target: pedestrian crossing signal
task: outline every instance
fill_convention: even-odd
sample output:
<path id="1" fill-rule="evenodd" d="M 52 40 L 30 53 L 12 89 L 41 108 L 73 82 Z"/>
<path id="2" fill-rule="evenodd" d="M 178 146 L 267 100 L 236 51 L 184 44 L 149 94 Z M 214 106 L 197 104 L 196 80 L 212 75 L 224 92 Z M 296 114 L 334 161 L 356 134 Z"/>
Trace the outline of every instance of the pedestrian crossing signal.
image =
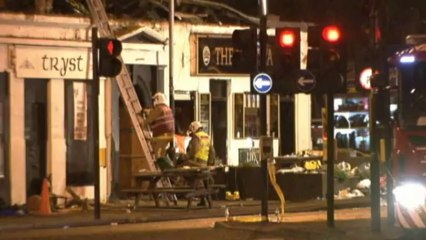
<path id="1" fill-rule="evenodd" d="M 234 51 L 233 53 L 232 62 L 233 68 L 235 73 L 242 73 L 251 74 L 257 72 L 257 28 L 251 28 L 249 29 L 242 29 L 234 30 L 232 36 L 232 42 Z"/>
<path id="2" fill-rule="evenodd" d="M 121 72 L 122 68 L 122 61 L 118 57 L 120 56 L 122 49 L 122 42 L 116 39 L 106 38 L 100 38 L 98 42 L 99 56 L 99 76 L 110 77 L 115 77 Z"/>

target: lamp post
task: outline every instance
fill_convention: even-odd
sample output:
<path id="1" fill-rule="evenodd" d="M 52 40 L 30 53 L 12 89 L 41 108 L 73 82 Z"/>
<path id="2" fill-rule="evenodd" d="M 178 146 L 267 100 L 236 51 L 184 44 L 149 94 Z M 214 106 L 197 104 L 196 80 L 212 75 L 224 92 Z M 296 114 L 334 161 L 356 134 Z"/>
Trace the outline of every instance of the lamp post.
<path id="1" fill-rule="evenodd" d="M 268 4 L 268 0 L 259 0 L 260 10 L 260 24 L 259 31 L 260 53 L 260 66 L 259 71 L 262 73 L 266 71 L 266 54 L 267 32 L 267 26 Z M 269 193 L 268 188 L 268 176 L 267 163 L 268 159 L 261 159 L 261 166 L 262 178 L 264 190 L 262 197 L 261 206 L 261 213 L 262 221 L 268 222 L 268 197 Z M 266 94 L 260 94 L 260 134 L 265 136 L 269 135 L 267 131 L 267 111 Z"/>
<path id="2" fill-rule="evenodd" d="M 173 74 L 174 70 L 174 64 L 173 57 L 174 59 L 173 48 L 173 44 L 174 18 L 174 1 L 176 0 L 169 0 L 169 91 L 170 107 L 172 110 L 174 115 L 175 106 L 174 99 L 174 78 Z"/>

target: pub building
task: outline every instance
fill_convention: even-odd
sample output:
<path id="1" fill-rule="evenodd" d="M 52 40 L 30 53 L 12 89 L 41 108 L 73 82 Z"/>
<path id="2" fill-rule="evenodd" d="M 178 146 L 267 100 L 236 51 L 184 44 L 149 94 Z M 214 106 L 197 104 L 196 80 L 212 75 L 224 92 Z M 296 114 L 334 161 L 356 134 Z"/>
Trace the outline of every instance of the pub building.
<path id="1" fill-rule="evenodd" d="M 91 25 L 90 18 L 16 13 L 0 13 L 0 198 L 7 204 L 25 204 L 31 195 L 40 194 L 42 179 L 47 177 L 51 184 L 51 190 L 53 194 L 69 196 L 67 188 L 71 189 L 82 198 L 93 199 L 93 127 L 90 120 L 92 116 L 91 93 L 92 64 L 91 59 Z M 101 78 L 99 100 L 99 130 L 100 196 L 102 202 L 106 202 L 111 195 L 114 183 L 118 186 L 119 171 L 120 131 L 119 114 L 127 116 L 127 112 L 120 113 L 119 93 L 114 80 Z M 122 28 L 120 38 L 123 42 L 122 57 L 135 79 L 156 77 L 160 83 L 164 81 L 168 56 L 163 44 L 158 44 L 145 40 L 151 34 L 139 29 L 135 31 Z M 132 38 L 140 39 L 136 44 Z"/>
<path id="2" fill-rule="evenodd" d="M 91 59 L 91 30 L 90 19 L 86 17 L 57 16 L 16 13 L 0 13 L 0 197 L 8 204 L 24 204 L 31 195 L 39 193 L 42 179 L 48 176 L 53 194 L 67 195 L 66 189 L 70 188 L 83 198 L 93 198 L 93 127 L 90 121 L 92 114 L 90 101 L 92 72 Z M 230 166 L 245 166 L 255 164 L 259 159 L 258 151 L 260 131 L 259 112 L 259 95 L 249 93 L 251 82 L 249 75 L 234 74 L 232 68 L 232 31 L 245 26 L 202 24 L 193 24 L 177 22 L 174 29 L 175 40 L 173 46 L 175 116 L 178 133 L 184 133 L 192 120 L 199 120 L 213 139 L 216 152 L 222 164 Z M 105 202 L 119 195 L 120 188 L 132 185 L 131 172 L 143 168 L 140 157 L 141 150 L 114 79 L 101 78 L 99 100 L 99 148 L 101 201 Z M 165 93 L 170 100 L 169 75 L 168 22 L 129 22 L 116 20 L 112 25 L 123 45 L 122 58 L 128 68 L 143 106 L 150 107 L 150 96 L 159 91 Z M 306 94 L 297 94 L 293 97 L 282 97 L 271 93 L 267 98 L 267 119 L 269 131 L 274 140 L 274 156 L 311 148 L 311 112 L 305 110 L 311 108 L 311 97 Z M 302 44 L 302 66 L 307 47 Z M 268 50 L 268 65 L 273 64 Z"/>
<path id="3" fill-rule="evenodd" d="M 260 179 L 260 168 L 251 168 L 260 164 L 259 153 L 260 121 L 260 95 L 250 93 L 251 86 L 253 81 L 248 74 L 236 74 L 232 64 L 233 51 L 232 42 L 232 34 L 235 29 L 240 29 L 242 26 L 230 26 L 192 25 L 181 23 L 175 27 L 177 36 L 174 49 L 175 63 L 174 70 L 176 119 L 185 129 L 193 119 L 199 120 L 204 126 L 208 133 L 212 135 L 214 146 L 221 163 L 230 167 L 228 175 L 242 175 L 243 171 L 250 175 L 240 182 L 243 186 L 236 186 L 236 182 L 227 182 L 229 190 L 240 190 L 242 197 L 260 198 L 261 189 L 258 182 L 253 182 L 249 179 Z M 293 96 L 281 96 L 277 94 L 267 94 L 267 130 L 273 138 L 273 146 L 274 156 L 282 155 L 312 149 L 311 134 L 311 110 L 311 97 L 307 94 L 297 94 Z M 307 49 L 306 34 L 302 32 L 301 67 L 306 66 L 306 57 Z M 267 73 L 272 73 L 273 62 L 272 49 L 268 44 L 267 51 Z M 319 175 L 312 179 L 320 185 L 323 175 Z M 269 29 L 269 37 L 273 39 L 273 29 Z M 322 186 L 318 186 L 318 191 L 322 191 Z M 322 197 L 322 192 L 316 197 Z M 242 189 L 247 187 L 256 189 Z M 180 111 L 185 111 L 180 115 Z"/>
<path id="4" fill-rule="evenodd" d="M 213 136 L 216 151 L 225 164 L 232 166 L 238 166 L 245 165 L 250 160 L 248 156 L 249 152 L 258 151 L 260 131 L 259 111 L 260 107 L 258 94 L 251 94 L 250 91 L 253 79 L 249 75 L 235 74 L 235 70 L 232 65 L 232 33 L 237 27 L 230 26 L 226 27 L 218 26 L 195 26 L 188 31 L 191 46 L 190 53 L 190 63 L 188 76 L 192 84 L 179 80 L 174 89 L 194 91 L 198 92 L 199 100 L 196 104 L 196 119 L 201 121 Z M 283 152 L 281 148 L 290 148 L 288 153 L 295 151 L 311 148 L 310 131 L 310 111 L 302 111 L 310 107 L 310 96 L 305 94 L 297 94 L 294 98 L 288 97 L 281 97 L 277 94 L 267 94 L 267 130 L 274 139 L 274 155 L 278 155 Z M 267 46 L 267 71 L 274 79 L 272 74 L 273 60 L 271 46 Z M 178 101 L 175 106 L 180 106 Z M 226 113 L 222 110 L 226 109 Z M 298 132 L 297 136 L 294 132 Z"/>

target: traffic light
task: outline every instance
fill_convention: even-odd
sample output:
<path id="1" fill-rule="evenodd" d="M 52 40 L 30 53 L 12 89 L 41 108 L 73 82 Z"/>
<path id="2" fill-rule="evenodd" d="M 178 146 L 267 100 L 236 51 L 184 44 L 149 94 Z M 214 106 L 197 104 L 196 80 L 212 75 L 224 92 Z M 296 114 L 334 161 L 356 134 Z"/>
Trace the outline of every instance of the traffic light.
<path id="1" fill-rule="evenodd" d="M 324 26 L 316 26 L 308 28 L 308 43 L 309 47 L 308 56 L 308 69 L 312 71 L 315 76 L 317 84 L 314 92 L 323 93 L 342 93 L 346 92 L 346 46 L 342 29 L 336 25 L 326 25 Z"/>
<path id="2" fill-rule="evenodd" d="M 298 74 L 300 70 L 300 28 L 295 28 L 286 27 L 284 28 L 275 28 L 275 41 L 273 54 L 274 70 L 273 76 L 274 80 L 273 92 L 283 94 L 288 94 L 300 92 L 296 87 L 296 80 Z"/>
<path id="3" fill-rule="evenodd" d="M 233 51 L 232 64 L 235 73 L 242 73 L 253 74 L 257 73 L 257 28 L 246 29 L 234 30 L 232 36 Z"/>
<path id="4" fill-rule="evenodd" d="M 100 76 L 109 77 L 114 77 L 118 75 L 121 71 L 122 67 L 122 63 L 120 59 L 118 59 L 122 50 L 122 46 L 121 41 L 116 39 L 106 38 L 100 38 L 98 42 L 99 56 L 99 72 L 98 72 Z"/>

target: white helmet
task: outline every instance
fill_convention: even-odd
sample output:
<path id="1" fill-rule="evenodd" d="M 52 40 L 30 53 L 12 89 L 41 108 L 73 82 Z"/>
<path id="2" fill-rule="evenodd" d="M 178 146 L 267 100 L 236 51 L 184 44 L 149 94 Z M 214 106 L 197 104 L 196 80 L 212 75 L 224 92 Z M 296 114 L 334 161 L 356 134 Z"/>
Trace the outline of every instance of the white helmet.
<path id="1" fill-rule="evenodd" d="M 191 133 L 195 133 L 196 132 L 201 128 L 203 127 L 201 123 L 198 121 L 194 121 L 189 125 L 189 129 L 188 129 Z"/>
<path id="2" fill-rule="evenodd" d="M 159 104 L 166 104 L 166 99 L 164 94 L 160 92 L 157 92 L 154 96 L 153 94 L 152 100 L 153 98 L 153 105 L 155 106 Z"/>

